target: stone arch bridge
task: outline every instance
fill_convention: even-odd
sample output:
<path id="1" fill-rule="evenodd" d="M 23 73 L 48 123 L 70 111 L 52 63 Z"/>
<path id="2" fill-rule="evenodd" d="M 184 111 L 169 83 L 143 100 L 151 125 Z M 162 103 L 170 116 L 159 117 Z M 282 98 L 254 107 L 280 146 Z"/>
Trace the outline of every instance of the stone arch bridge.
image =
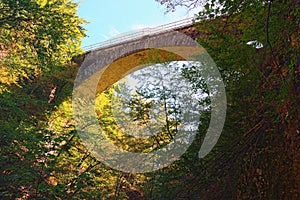
<path id="1" fill-rule="evenodd" d="M 99 83 L 96 91 L 101 92 L 128 74 L 136 70 L 142 66 L 148 65 L 152 63 L 180 60 L 188 60 L 188 57 L 195 51 L 200 51 L 195 49 L 196 44 L 195 39 L 201 35 L 195 27 L 193 18 L 188 18 L 183 20 L 170 23 L 153 28 L 146 28 L 138 31 L 126 33 L 106 41 L 85 47 L 84 46 L 85 54 L 77 62 L 81 67 L 75 83 L 75 87 L 83 81 L 90 78 L 94 78 Z"/>

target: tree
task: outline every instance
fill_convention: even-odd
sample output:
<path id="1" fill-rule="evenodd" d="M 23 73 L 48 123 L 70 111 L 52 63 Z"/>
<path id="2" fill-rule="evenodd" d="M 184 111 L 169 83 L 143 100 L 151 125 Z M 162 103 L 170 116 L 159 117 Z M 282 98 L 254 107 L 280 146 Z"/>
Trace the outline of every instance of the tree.
<path id="1" fill-rule="evenodd" d="M 0 117 L 1 143 L 0 166 L 1 176 L 0 185 L 0 199 L 35 198 L 50 198 L 55 199 L 59 192 L 64 192 L 63 186 L 54 179 L 56 173 L 50 170 L 54 165 L 53 158 L 59 149 L 68 146 L 70 142 L 65 146 L 61 144 L 69 141 L 74 132 L 67 128 L 63 131 L 54 129 L 48 121 L 48 117 L 53 110 L 54 104 L 59 105 L 72 92 L 72 73 L 77 69 L 71 62 L 74 56 L 83 53 L 80 48 L 81 38 L 85 35 L 82 26 L 85 21 L 79 18 L 76 13 L 77 5 L 71 1 L 61 0 L 24 0 L 20 1 L 4 0 L 0 2 L 0 71 L 1 75 L 0 84 Z M 69 118 L 59 125 L 67 126 L 70 119 L 69 114 L 62 113 L 59 114 Z M 48 103 L 48 97 L 52 89 L 58 87 L 51 95 L 58 95 Z M 62 106 L 67 113 L 67 106 Z"/>
<path id="2" fill-rule="evenodd" d="M 26 0 L 22 1 L 4 0 L 0 2 L 0 51 L 4 53 L 0 59 L 0 69 L 4 77 L 1 80 L 1 90 L 6 90 L 8 85 L 13 84 L 17 84 L 24 79 L 30 79 L 41 73 L 45 73 L 55 67 L 62 66 L 71 61 L 74 56 L 81 52 L 80 47 L 81 39 L 84 35 L 84 30 L 82 26 L 85 21 L 76 15 L 77 4 L 69 0 Z"/>
<path id="3" fill-rule="evenodd" d="M 300 76 L 299 69 L 300 61 L 299 57 L 300 25 L 300 17 L 299 1 L 290 0 L 285 2 L 275 1 L 226 1 L 220 0 L 204 1 L 186 1 L 168 0 L 159 2 L 167 6 L 167 10 L 173 10 L 176 6 L 201 4 L 205 7 L 199 14 L 200 22 L 195 25 L 205 36 L 198 38 L 198 42 L 205 47 L 216 63 L 225 80 L 229 107 L 226 124 L 215 157 L 205 164 L 205 167 L 211 169 L 203 173 L 198 171 L 197 177 L 204 177 L 198 174 L 205 174 L 205 178 L 191 178 L 189 182 L 198 182 L 194 185 L 189 183 L 189 188 L 195 188 L 189 195 L 183 190 L 178 189 L 179 198 L 190 198 L 192 194 L 200 193 L 205 194 L 202 199 L 241 198 L 254 198 L 267 199 L 282 198 L 297 199 L 297 190 L 299 179 L 296 171 L 299 166 L 299 160 L 296 155 L 299 155 L 299 146 L 294 144 L 300 142 L 296 132 L 299 121 L 299 84 Z M 182 180 L 178 180 L 182 185 Z M 256 43 L 253 47 L 251 44 Z"/>
<path id="4" fill-rule="evenodd" d="M 167 12 L 173 11 L 171 12 L 173 12 L 177 9 L 175 8 L 181 6 L 183 7 L 187 7 L 185 8 L 191 9 L 195 8 L 201 5 L 206 2 L 208 1 L 206 0 L 199 0 L 154 0 L 160 3 L 161 5 L 165 5 L 166 11 Z"/>
<path id="5" fill-rule="evenodd" d="M 188 70 L 193 64 L 189 63 L 171 62 L 146 67 L 129 75 L 129 82 L 126 78 L 127 87 L 116 87 L 115 91 L 117 98 L 114 98 L 114 109 L 115 115 L 125 130 L 131 130 L 138 137 L 146 137 L 151 136 L 155 138 L 157 143 L 155 148 L 160 148 L 161 144 L 166 144 L 174 139 L 174 136 L 180 131 L 188 128 L 186 127 L 197 129 L 199 119 L 195 116 L 199 116 L 204 109 L 198 102 L 203 101 L 207 98 L 207 94 L 204 94 L 203 91 L 195 88 L 193 90 L 191 85 L 186 78 L 182 75 L 184 70 Z M 117 106 L 116 102 L 123 105 Z M 136 87 L 130 90 L 128 87 Z M 131 84 L 136 83 L 136 85 Z"/>

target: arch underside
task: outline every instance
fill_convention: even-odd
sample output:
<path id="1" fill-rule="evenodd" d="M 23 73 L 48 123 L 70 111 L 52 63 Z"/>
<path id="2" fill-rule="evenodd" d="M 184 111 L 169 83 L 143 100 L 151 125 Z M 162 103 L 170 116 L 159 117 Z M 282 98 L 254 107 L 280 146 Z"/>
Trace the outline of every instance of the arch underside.
<path id="1" fill-rule="evenodd" d="M 152 65 L 152 64 L 176 61 L 187 60 L 181 56 L 165 50 L 159 49 L 144 49 L 125 56 L 116 60 L 104 68 L 103 73 L 100 78 L 97 87 L 97 92 L 100 93 L 127 75 L 146 66 Z"/>

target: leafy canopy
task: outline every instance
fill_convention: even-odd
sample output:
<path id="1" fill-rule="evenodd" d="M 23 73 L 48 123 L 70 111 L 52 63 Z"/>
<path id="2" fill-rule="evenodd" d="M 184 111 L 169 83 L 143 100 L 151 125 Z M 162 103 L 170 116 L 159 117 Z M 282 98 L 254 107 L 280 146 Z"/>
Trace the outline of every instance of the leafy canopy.
<path id="1" fill-rule="evenodd" d="M 4 85 L 15 84 L 23 78 L 29 78 L 39 73 L 48 71 L 55 66 L 62 66 L 69 62 L 74 56 L 81 52 L 80 47 L 81 43 L 81 39 L 85 34 L 82 24 L 86 22 L 76 15 L 77 4 L 69 0 L 24 0 L 20 1 L 12 0 L 2 0 L 0 3 L 0 52 L 2 52 L 0 58 L 0 71 L 5 76 L 1 80 L 0 90 L 6 89 Z"/>

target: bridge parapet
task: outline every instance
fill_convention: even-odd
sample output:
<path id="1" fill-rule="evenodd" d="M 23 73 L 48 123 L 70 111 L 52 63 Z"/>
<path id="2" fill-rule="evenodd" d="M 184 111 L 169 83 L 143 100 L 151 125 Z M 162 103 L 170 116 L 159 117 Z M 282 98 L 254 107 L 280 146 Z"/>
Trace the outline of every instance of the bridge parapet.
<path id="1" fill-rule="evenodd" d="M 128 42 L 130 41 L 139 39 L 145 36 L 152 36 L 157 34 L 161 34 L 165 32 L 173 31 L 187 27 L 192 26 L 195 20 L 192 16 L 191 18 L 189 18 L 174 22 L 162 25 L 152 28 L 144 28 L 137 31 L 133 31 L 122 34 L 118 36 L 102 42 L 87 46 L 83 47 L 84 51 L 87 53 L 92 51 L 106 48 Z"/>

